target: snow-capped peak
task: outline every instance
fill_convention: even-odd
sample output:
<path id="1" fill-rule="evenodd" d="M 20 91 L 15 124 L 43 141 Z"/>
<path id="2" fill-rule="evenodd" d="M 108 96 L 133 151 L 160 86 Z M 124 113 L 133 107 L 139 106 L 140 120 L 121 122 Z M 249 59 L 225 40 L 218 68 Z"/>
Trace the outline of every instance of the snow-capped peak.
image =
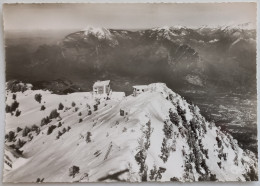
<path id="1" fill-rule="evenodd" d="M 167 31 L 176 30 L 186 28 L 186 27 L 179 25 L 176 25 L 172 26 L 166 26 L 158 27 L 151 29 L 154 31 L 162 31 L 160 30 Z"/>
<path id="2" fill-rule="evenodd" d="M 154 31 L 158 31 L 162 30 L 166 31 L 170 31 L 170 27 L 168 26 L 164 26 L 162 27 L 158 27 L 151 29 Z"/>
<path id="3" fill-rule="evenodd" d="M 95 36 L 99 39 L 110 39 L 111 37 L 111 33 L 108 29 L 101 27 L 95 27 L 89 26 L 82 30 L 83 32 L 84 30 L 85 35 L 89 35 L 90 34 Z"/>

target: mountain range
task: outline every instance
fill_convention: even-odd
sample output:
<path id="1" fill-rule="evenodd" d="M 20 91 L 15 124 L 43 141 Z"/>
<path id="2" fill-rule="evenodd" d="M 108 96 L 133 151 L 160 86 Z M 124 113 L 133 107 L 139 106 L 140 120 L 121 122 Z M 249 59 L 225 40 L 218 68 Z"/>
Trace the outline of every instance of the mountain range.
<path id="1" fill-rule="evenodd" d="M 256 30 L 239 27 L 229 27 L 231 26 L 212 28 L 207 27 L 195 28 L 197 29 L 178 26 L 172 27 L 165 26 L 151 29 L 133 30 L 112 29 L 89 27 L 79 31 L 68 34 L 62 39 L 58 39 L 55 43 L 38 45 L 29 49 L 19 42 L 7 42 L 6 50 L 7 72 L 7 80 L 14 79 L 22 80 L 33 84 L 39 81 L 48 81 L 58 79 L 63 79 L 75 82 L 81 87 L 81 90 L 89 91 L 93 82 L 97 79 L 110 79 L 118 82 L 113 85 L 119 90 L 129 92 L 129 84 L 145 84 L 159 81 L 167 83 L 169 87 L 174 89 L 181 88 L 210 89 L 214 90 L 218 89 L 246 91 L 256 92 Z M 35 43 L 38 38 L 31 38 Z"/>

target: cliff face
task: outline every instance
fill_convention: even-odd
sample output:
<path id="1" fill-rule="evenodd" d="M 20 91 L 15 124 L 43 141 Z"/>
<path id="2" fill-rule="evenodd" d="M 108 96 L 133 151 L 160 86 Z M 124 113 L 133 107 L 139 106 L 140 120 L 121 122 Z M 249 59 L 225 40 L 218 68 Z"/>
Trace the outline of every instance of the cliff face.
<path id="1" fill-rule="evenodd" d="M 75 93 L 67 95 L 56 95 L 46 91 L 39 91 L 28 90 L 16 93 L 16 100 L 19 104 L 18 108 L 21 112 L 18 117 L 7 112 L 6 119 L 6 139 L 5 160 L 10 163 L 5 163 L 4 182 L 42 182 L 76 182 L 115 181 L 129 181 L 133 182 L 148 181 L 200 181 L 204 180 L 219 181 L 245 181 L 258 179 L 257 160 L 254 154 L 249 151 L 243 151 L 231 135 L 223 132 L 212 123 L 207 122 L 200 113 L 199 108 L 186 102 L 181 96 L 175 93 L 162 83 L 149 84 L 147 91 L 135 97 L 131 96 L 124 97 L 123 93 L 114 92 L 109 99 L 94 99 L 90 93 Z M 12 92 L 7 92 L 7 105 L 11 105 L 14 101 Z M 35 100 L 35 94 L 42 94 L 40 103 Z M 45 111 L 40 110 L 41 105 L 45 105 Z M 62 103 L 63 107 L 58 106 Z M 56 108 L 57 112 L 53 112 Z"/>

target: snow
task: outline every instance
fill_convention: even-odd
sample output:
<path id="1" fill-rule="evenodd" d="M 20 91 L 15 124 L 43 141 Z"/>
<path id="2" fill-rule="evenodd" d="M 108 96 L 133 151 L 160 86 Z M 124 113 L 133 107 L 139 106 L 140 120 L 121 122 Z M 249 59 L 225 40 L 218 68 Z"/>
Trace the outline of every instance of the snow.
<path id="1" fill-rule="evenodd" d="M 133 86 L 133 88 L 140 89 L 147 89 L 147 85 L 137 85 Z"/>
<path id="2" fill-rule="evenodd" d="M 33 139 L 20 148 L 23 152 L 23 157 L 14 157 L 12 152 L 6 148 L 4 153 L 12 158 L 13 168 L 8 167 L 5 163 L 3 182 L 34 182 L 39 178 L 44 178 L 44 182 L 74 182 L 117 181 L 112 175 L 123 172 L 116 178 L 123 181 L 140 182 L 141 178 L 139 173 L 140 167 L 135 158 L 140 148 L 140 142 L 146 141 L 144 133 L 147 128 L 146 123 L 151 122 L 150 146 L 146 151 L 146 158 L 145 163 L 148 170 L 148 181 L 155 181 L 149 178 L 150 171 L 154 166 L 166 168 L 166 170 L 162 175 L 161 181 L 169 181 L 174 177 L 182 181 L 187 181 L 184 175 L 188 156 L 194 152 L 188 143 L 188 136 L 180 132 L 181 127 L 185 131 L 184 122 L 180 121 L 178 125 L 172 124 L 174 134 L 167 141 L 167 145 L 175 144 L 176 150 L 171 150 L 167 161 L 165 162 L 160 158 L 162 143 L 165 135 L 163 130 L 165 123 L 171 124 L 169 116 L 169 109 L 178 115 L 177 106 L 186 111 L 184 115 L 189 126 L 192 119 L 196 119 L 202 126 L 204 121 L 207 130 L 204 134 L 199 128 L 196 132 L 205 149 L 208 149 L 208 159 L 202 154 L 211 173 L 215 174 L 218 180 L 225 181 L 245 180 L 243 176 L 254 162 L 254 155 L 248 156 L 231 137 L 223 133 L 216 127 L 205 121 L 196 106 L 192 112 L 190 106 L 182 97 L 171 90 L 163 83 L 154 83 L 146 86 L 149 90 L 135 97 L 131 95 L 126 97 L 123 92 L 112 92 L 109 99 L 101 99 L 95 112 L 94 107 L 97 103 L 96 98 L 89 92 L 74 93 L 66 95 L 55 95 L 48 91 L 38 90 L 29 90 L 16 93 L 21 115 L 17 117 L 8 113 L 6 117 L 6 132 L 15 131 L 18 126 L 22 128 L 26 126 L 39 125 L 42 118 L 48 116 L 51 111 L 58 108 L 59 103 L 63 104 L 65 108 L 57 111 L 60 113 L 60 118 L 54 119 L 49 124 L 42 126 L 39 134 L 31 132 Z M 78 166 L 81 170 L 73 177 L 69 176 L 69 168 L 73 166 Z M 194 162 L 192 162 L 192 177 L 197 181 L 200 175 L 196 170 Z M 51 134 L 47 135 L 47 130 L 50 125 L 58 126 L 59 121 L 63 126 L 55 128 Z M 236 153 L 240 161 L 242 157 L 245 161 L 243 166 L 239 160 L 238 166 L 233 163 Z M 218 155 L 221 151 L 228 153 L 227 160 L 219 159 Z M 57 139 L 58 132 L 67 127 L 72 128 Z M 12 104 L 12 93 L 7 92 L 7 104 Z M 35 94 L 42 94 L 41 104 L 34 99 Z M 222 140 L 222 150 L 218 146 L 216 139 L 217 135 Z M 120 109 L 128 110 L 128 115 L 120 116 Z M 27 140 L 28 137 L 22 137 L 22 131 L 17 133 L 17 138 Z M 43 103 L 46 107 L 45 111 L 40 111 L 40 107 Z M 86 138 L 89 132 L 91 141 L 87 143 Z M 223 168 L 217 165 L 220 160 Z M 6 142 L 6 146 L 13 143 Z M 235 147 L 233 151 L 231 144 Z M 72 106 L 73 101 L 76 105 Z M 182 155 L 184 150 L 186 154 Z"/>
<path id="3" fill-rule="evenodd" d="M 219 39 L 212 39 L 214 40 L 210 40 L 209 43 L 215 43 L 219 41 Z"/>
<path id="4" fill-rule="evenodd" d="M 87 35 L 91 34 L 95 36 L 99 39 L 107 39 L 111 38 L 111 34 L 109 30 L 105 28 L 93 27 L 94 26 L 89 26 L 82 30 L 83 32 L 84 30 L 85 35 Z"/>

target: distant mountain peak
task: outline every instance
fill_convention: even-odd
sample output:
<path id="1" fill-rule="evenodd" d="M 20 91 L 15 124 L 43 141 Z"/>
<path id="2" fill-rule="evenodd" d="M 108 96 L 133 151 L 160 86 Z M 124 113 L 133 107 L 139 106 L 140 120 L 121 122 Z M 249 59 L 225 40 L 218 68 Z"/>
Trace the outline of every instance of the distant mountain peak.
<path id="1" fill-rule="evenodd" d="M 162 30 L 167 31 L 182 29 L 186 29 L 186 27 L 181 25 L 176 25 L 172 26 L 168 26 L 156 27 L 151 30 L 156 31 Z"/>
<path id="2" fill-rule="evenodd" d="M 89 35 L 90 34 L 95 36 L 99 39 L 110 39 L 111 37 L 111 32 L 107 29 L 103 27 L 98 27 L 88 26 L 82 30 L 80 31 L 84 31 L 85 35 Z"/>

